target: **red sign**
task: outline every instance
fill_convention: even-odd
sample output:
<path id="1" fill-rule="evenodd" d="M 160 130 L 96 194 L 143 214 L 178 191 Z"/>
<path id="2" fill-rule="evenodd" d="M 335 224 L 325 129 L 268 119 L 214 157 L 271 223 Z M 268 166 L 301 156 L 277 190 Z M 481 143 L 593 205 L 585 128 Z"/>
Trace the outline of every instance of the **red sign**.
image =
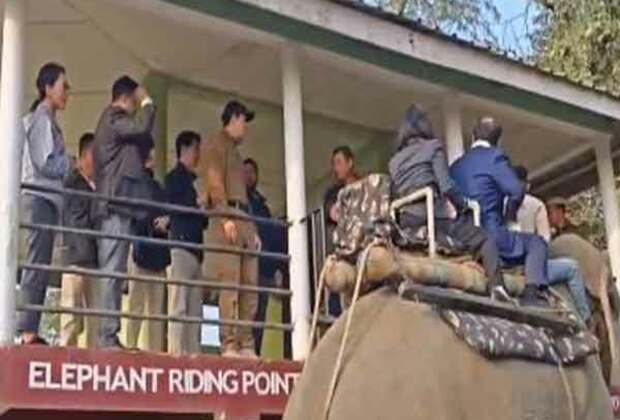
<path id="1" fill-rule="evenodd" d="M 5 407 L 20 409 L 52 409 L 56 411 L 91 410 L 178 413 L 227 413 L 227 419 L 258 419 L 261 414 L 281 414 L 301 370 L 300 364 L 289 362 L 268 362 L 238 359 L 226 359 L 212 356 L 174 357 L 168 355 L 137 352 L 83 350 L 33 346 L 0 349 L 0 398 Z"/>

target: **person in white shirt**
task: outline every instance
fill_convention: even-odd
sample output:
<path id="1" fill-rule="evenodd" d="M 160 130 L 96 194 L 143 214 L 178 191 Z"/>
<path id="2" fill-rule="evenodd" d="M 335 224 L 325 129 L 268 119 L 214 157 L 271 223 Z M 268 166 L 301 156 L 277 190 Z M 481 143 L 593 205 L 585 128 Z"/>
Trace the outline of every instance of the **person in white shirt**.
<path id="1" fill-rule="evenodd" d="M 588 321 L 591 316 L 591 309 L 589 305 L 582 271 L 577 261 L 571 258 L 563 257 L 549 259 L 547 266 L 549 281 L 549 285 L 565 283 L 574 301 L 578 313 L 584 321 Z M 523 232 L 536 234 L 544 238 L 548 244 L 551 239 L 551 230 L 546 206 L 544 202 L 530 194 L 526 193 L 525 197 L 517 213 L 517 222 L 521 231 Z M 513 168 L 520 181 L 524 184 L 527 193 L 530 189 L 530 184 L 528 181 L 528 172 L 526 168 L 522 166 L 517 166 Z"/>
<path id="2" fill-rule="evenodd" d="M 521 205 L 517 213 L 517 221 L 521 231 L 529 233 L 539 234 L 546 242 L 549 242 L 551 237 L 551 231 L 548 218 L 547 210 L 544 202 L 529 193 L 530 188 L 530 184 L 528 180 L 528 170 L 522 166 L 516 166 L 514 169 L 519 179 L 524 185 L 527 192 Z"/>

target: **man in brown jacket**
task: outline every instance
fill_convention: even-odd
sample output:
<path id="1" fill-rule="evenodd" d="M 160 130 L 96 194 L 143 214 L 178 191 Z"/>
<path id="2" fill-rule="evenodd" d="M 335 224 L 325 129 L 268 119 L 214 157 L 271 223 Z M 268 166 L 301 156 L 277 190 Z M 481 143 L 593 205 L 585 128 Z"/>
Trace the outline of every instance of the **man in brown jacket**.
<path id="1" fill-rule="evenodd" d="M 247 125 L 254 117 L 254 113 L 237 101 L 231 101 L 226 106 L 222 115 L 223 129 L 206 143 L 201 155 L 203 183 L 206 189 L 206 196 L 212 209 L 239 215 L 248 215 L 248 200 L 244 176 L 243 160 L 238 149 L 246 133 Z M 261 247 L 254 222 L 233 218 L 214 218 L 211 227 L 214 241 L 219 244 L 255 251 Z M 215 276 L 221 281 L 229 283 L 256 286 L 258 273 L 258 259 L 254 256 L 220 253 L 213 260 Z M 227 320 L 236 319 L 250 321 L 254 319 L 257 306 L 257 295 L 253 293 L 241 293 L 236 291 L 222 290 L 219 295 L 220 319 Z M 256 358 L 251 327 L 220 326 L 221 352 L 222 356 Z"/>

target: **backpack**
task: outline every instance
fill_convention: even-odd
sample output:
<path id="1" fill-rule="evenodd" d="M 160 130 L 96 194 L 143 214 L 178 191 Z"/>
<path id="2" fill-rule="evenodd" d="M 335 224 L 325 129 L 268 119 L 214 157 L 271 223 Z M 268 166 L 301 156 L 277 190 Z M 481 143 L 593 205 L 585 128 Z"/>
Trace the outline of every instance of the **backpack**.
<path id="1" fill-rule="evenodd" d="M 355 260 L 360 252 L 376 238 L 387 244 L 391 236 L 391 232 L 389 220 L 390 196 L 390 177 L 382 174 L 372 174 L 345 187 L 339 192 L 336 203 L 336 210 L 338 214 L 338 222 L 333 234 L 335 253 L 338 257 L 351 261 Z"/>

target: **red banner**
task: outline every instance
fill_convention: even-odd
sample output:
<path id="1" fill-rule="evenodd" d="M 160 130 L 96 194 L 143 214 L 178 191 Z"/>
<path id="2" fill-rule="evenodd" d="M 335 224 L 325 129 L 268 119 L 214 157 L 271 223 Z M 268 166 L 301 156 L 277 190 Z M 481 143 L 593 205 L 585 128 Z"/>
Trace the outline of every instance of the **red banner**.
<path id="1" fill-rule="evenodd" d="M 56 411 L 91 410 L 179 413 L 215 413 L 226 412 L 229 418 L 258 419 L 260 414 L 281 414 L 301 370 L 300 364 L 289 362 L 267 362 L 238 359 L 226 359 L 212 356 L 174 357 L 168 355 L 125 351 L 104 351 L 69 349 L 35 346 L 0 349 L 0 396 L 4 407 L 20 409 L 52 409 Z"/>

